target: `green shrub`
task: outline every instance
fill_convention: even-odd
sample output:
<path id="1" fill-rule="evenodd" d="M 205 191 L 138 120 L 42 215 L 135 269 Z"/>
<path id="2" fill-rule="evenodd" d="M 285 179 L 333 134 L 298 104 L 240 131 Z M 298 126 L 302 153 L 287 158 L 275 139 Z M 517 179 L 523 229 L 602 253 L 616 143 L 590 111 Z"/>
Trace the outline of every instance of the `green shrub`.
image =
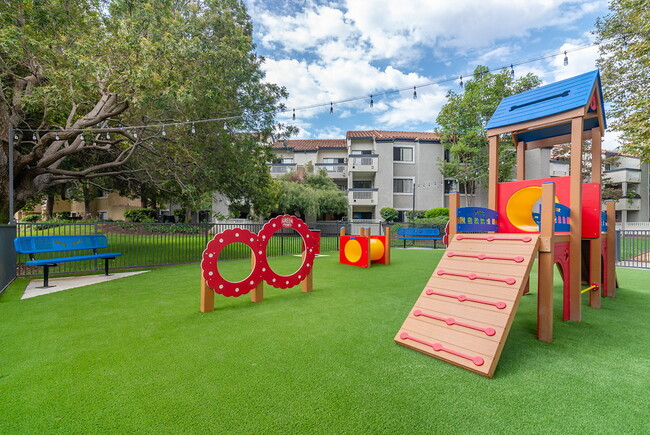
<path id="1" fill-rule="evenodd" d="M 185 221 L 186 215 L 186 210 L 183 208 L 179 209 L 177 209 L 173 210 L 173 214 L 175 217 L 177 222 L 182 223 L 186 222 Z"/>
<path id="2" fill-rule="evenodd" d="M 125 211 L 124 214 L 125 219 L 130 222 L 156 222 L 155 215 L 155 211 L 151 209 L 131 209 Z"/>
<path id="3" fill-rule="evenodd" d="M 449 218 L 446 216 L 435 216 L 437 217 L 427 218 L 420 218 L 414 219 L 412 222 L 414 223 L 423 224 L 445 224 L 448 222 Z"/>
<path id="4" fill-rule="evenodd" d="M 448 219 L 449 215 L 449 208 L 445 207 L 437 207 L 439 208 L 434 208 L 426 211 L 424 215 L 424 218 L 429 218 L 444 217 Z"/>
<path id="5" fill-rule="evenodd" d="M 32 214 L 25 216 L 19 221 L 23 222 L 27 222 L 31 223 L 35 222 L 40 221 L 41 217 L 41 215 L 39 214 Z"/>
<path id="6" fill-rule="evenodd" d="M 385 221 L 388 222 L 393 222 L 398 219 L 399 214 L 397 210 L 393 208 L 389 207 L 385 207 L 380 210 L 380 214 Z"/>
<path id="7" fill-rule="evenodd" d="M 414 221 L 412 220 L 417 219 L 424 218 L 425 212 L 424 210 L 414 210 L 410 211 L 406 211 L 405 214 L 409 221 Z"/>

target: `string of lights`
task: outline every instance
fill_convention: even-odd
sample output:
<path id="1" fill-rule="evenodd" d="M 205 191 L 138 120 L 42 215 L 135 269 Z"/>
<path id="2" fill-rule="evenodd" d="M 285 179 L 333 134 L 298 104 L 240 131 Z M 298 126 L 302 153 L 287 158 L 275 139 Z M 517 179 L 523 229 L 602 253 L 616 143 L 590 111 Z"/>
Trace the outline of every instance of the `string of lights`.
<path id="1" fill-rule="evenodd" d="M 109 140 L 111 132 L 119 133 L 121 131 L 132 132 L 137 139 L 137 131 L 149 128 L 161 128 L 161 136 L 166 136 L 166 128 L 181 126 L 191 126 L 191 132 L 196 133 L 195 125 L 204 123 L 233 121 L 243 119 L 243 115 L 235 115 L 231 116 L 182 121 L 165 122 L 119 127 L 97 127 L 82 129 L 39 129 L 35 130 L 16 128 L 12 130 L 17 133 L 14 139 L 18 140 L 18 132 L 32 134 L 32 139 L 36 138 L 35 134 L 59 133 L 64 131 L 69 132 L 104 133 Z M 374 92 L 368 95 L 362 95 L 297 107 L 278 112 L 284 114 L 291 113 L 292 120 L 296 120 L 296 112 L 320 108 L 329 107 L 329 113 L 334 115 L 334 106 L 369 99 L 369 106 L 374 108 L 375 98 L 389 96 L 412 90 L 412 99 L 418 99 L 417 89 L 458 81 L 461 90 L 464 86 L 464 80 L 474 77 L 474 73 L 465 73 L 457 76 L 396 89 Z M 490 69 L 487 71 L 494 72 L 510 69 L 510 74 L 514 79 L 515 67 L 555 57 L 564 55 L 563 65 L 568 66 L 568 54 L 597 46 L 597 44 L 590 44 L 572 48 L 559 53 L 553 53 L 529 59 Z"/>

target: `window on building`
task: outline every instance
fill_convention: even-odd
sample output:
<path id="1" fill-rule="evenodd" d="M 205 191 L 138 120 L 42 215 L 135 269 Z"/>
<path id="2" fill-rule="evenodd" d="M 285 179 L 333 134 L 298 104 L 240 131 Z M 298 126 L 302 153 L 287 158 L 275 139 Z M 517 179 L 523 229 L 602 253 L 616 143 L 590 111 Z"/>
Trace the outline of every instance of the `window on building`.
<path id="1" fill-rule="evenodd" d="M 413 193 L 413 180 L 409 179 L 395 178 L 393 181 L 393 193 Z"/>
<path id="2" fill-rule="evenodd" d="M 293 158 L 282 158 L 282 159 L 281 163 L 286 164 L 293 164 L 294 162 Z"/>
<path id="3" fill-rule="evenodd" d="M 450 162 L 450 150 L 447 148 L 445 148 L 444 151 L 444 161 L 446 162 Z"/>
<path id="4" fill-rule="evenodd" d="M 372 188 L 372 181 L 368 180 L 355 180 L 357 181 L 353 181 L 353 185 L 352 187 L 356 189 L 371 188 Z"/>
<path id="5" fill-rule="evenodd" d="M 343 158 L 324 158 L 323 161 L 323 163 L 332 164 L 343 164 L 345 163 L 345 159 Z"/>
<path id="6" fill-rule="evenodd" d="M 393 152 L 394 150 L 394 161 L 407 162 L 414 162 L 413 155 L 413 147 L 394 147 Z"/>

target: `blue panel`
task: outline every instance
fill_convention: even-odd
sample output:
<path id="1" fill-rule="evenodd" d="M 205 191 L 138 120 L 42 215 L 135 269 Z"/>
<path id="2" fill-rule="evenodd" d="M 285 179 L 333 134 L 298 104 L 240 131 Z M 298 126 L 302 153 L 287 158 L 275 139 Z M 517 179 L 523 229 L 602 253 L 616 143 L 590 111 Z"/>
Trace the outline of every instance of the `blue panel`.
<path id="1" fill-rule="evenodd" d="M 599 71 L 595 70 L 572 78 L 557 82 L 505 98 L 501 102 L 487 125 L 488 129 L 502 127 L 545 117 L 588 105 L 595 82 L 600 96 L 600 108 L 604 118 L 604 109 Z"/>
<path id="2" fill-rule="evenodd" d="M 559 203 L 555 203 L 554 230 L 556 232 L 570 232 L 570 224 L 569 220 L 570 216 L 570 208 L 564 205 Z M 538 212 L 532 212 L 533 219 L 538 226 L 540 226 L 541 216 L 541 204 Z"/>
<path id="3" fill-rule="evenodd" d="M 439 229 L 431 228 L 398 228 L 398 235 L 415 236 L 436 236 L 440 235 Z"/>
<path id="4" fill-rule="evenodd" d="M 107 247 L 107 240 L 105 235 L 81 235 L 77 236 L 36 236 L 18 237 L 13 241 L 17 252 L 21 254 L 39 253 L 46 252 L 54 252 L 89 249 L 99 249 Z"/>
<path id="5" fill-rule="evenodd" d="M 601 212 L 601 232 L 606 233 L 607 231 L 607 213 L 605 212 Z"/>
<path id="6" fill-rule="evenodd" d="M 487 208 L 479 207 L 463 207 L 456 210 L 459 220 L 457 227 L 457 232 L 473 232 L 498 231 L 497 219 L 498 217 L 498 212 Z"/>

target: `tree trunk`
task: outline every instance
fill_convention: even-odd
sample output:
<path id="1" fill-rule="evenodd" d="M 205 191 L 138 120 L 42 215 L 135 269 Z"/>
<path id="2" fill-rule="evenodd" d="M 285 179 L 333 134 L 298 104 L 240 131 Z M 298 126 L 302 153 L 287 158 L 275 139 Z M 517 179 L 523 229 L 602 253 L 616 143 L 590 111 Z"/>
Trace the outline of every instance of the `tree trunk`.
<path id="1" fill-rule="evenodd" d="M 48 194 L 46 200 L 46 219 L 52 219 L 53 215 L 53 211 L 54 207 L 55 199 L 53 194 Z"/>

